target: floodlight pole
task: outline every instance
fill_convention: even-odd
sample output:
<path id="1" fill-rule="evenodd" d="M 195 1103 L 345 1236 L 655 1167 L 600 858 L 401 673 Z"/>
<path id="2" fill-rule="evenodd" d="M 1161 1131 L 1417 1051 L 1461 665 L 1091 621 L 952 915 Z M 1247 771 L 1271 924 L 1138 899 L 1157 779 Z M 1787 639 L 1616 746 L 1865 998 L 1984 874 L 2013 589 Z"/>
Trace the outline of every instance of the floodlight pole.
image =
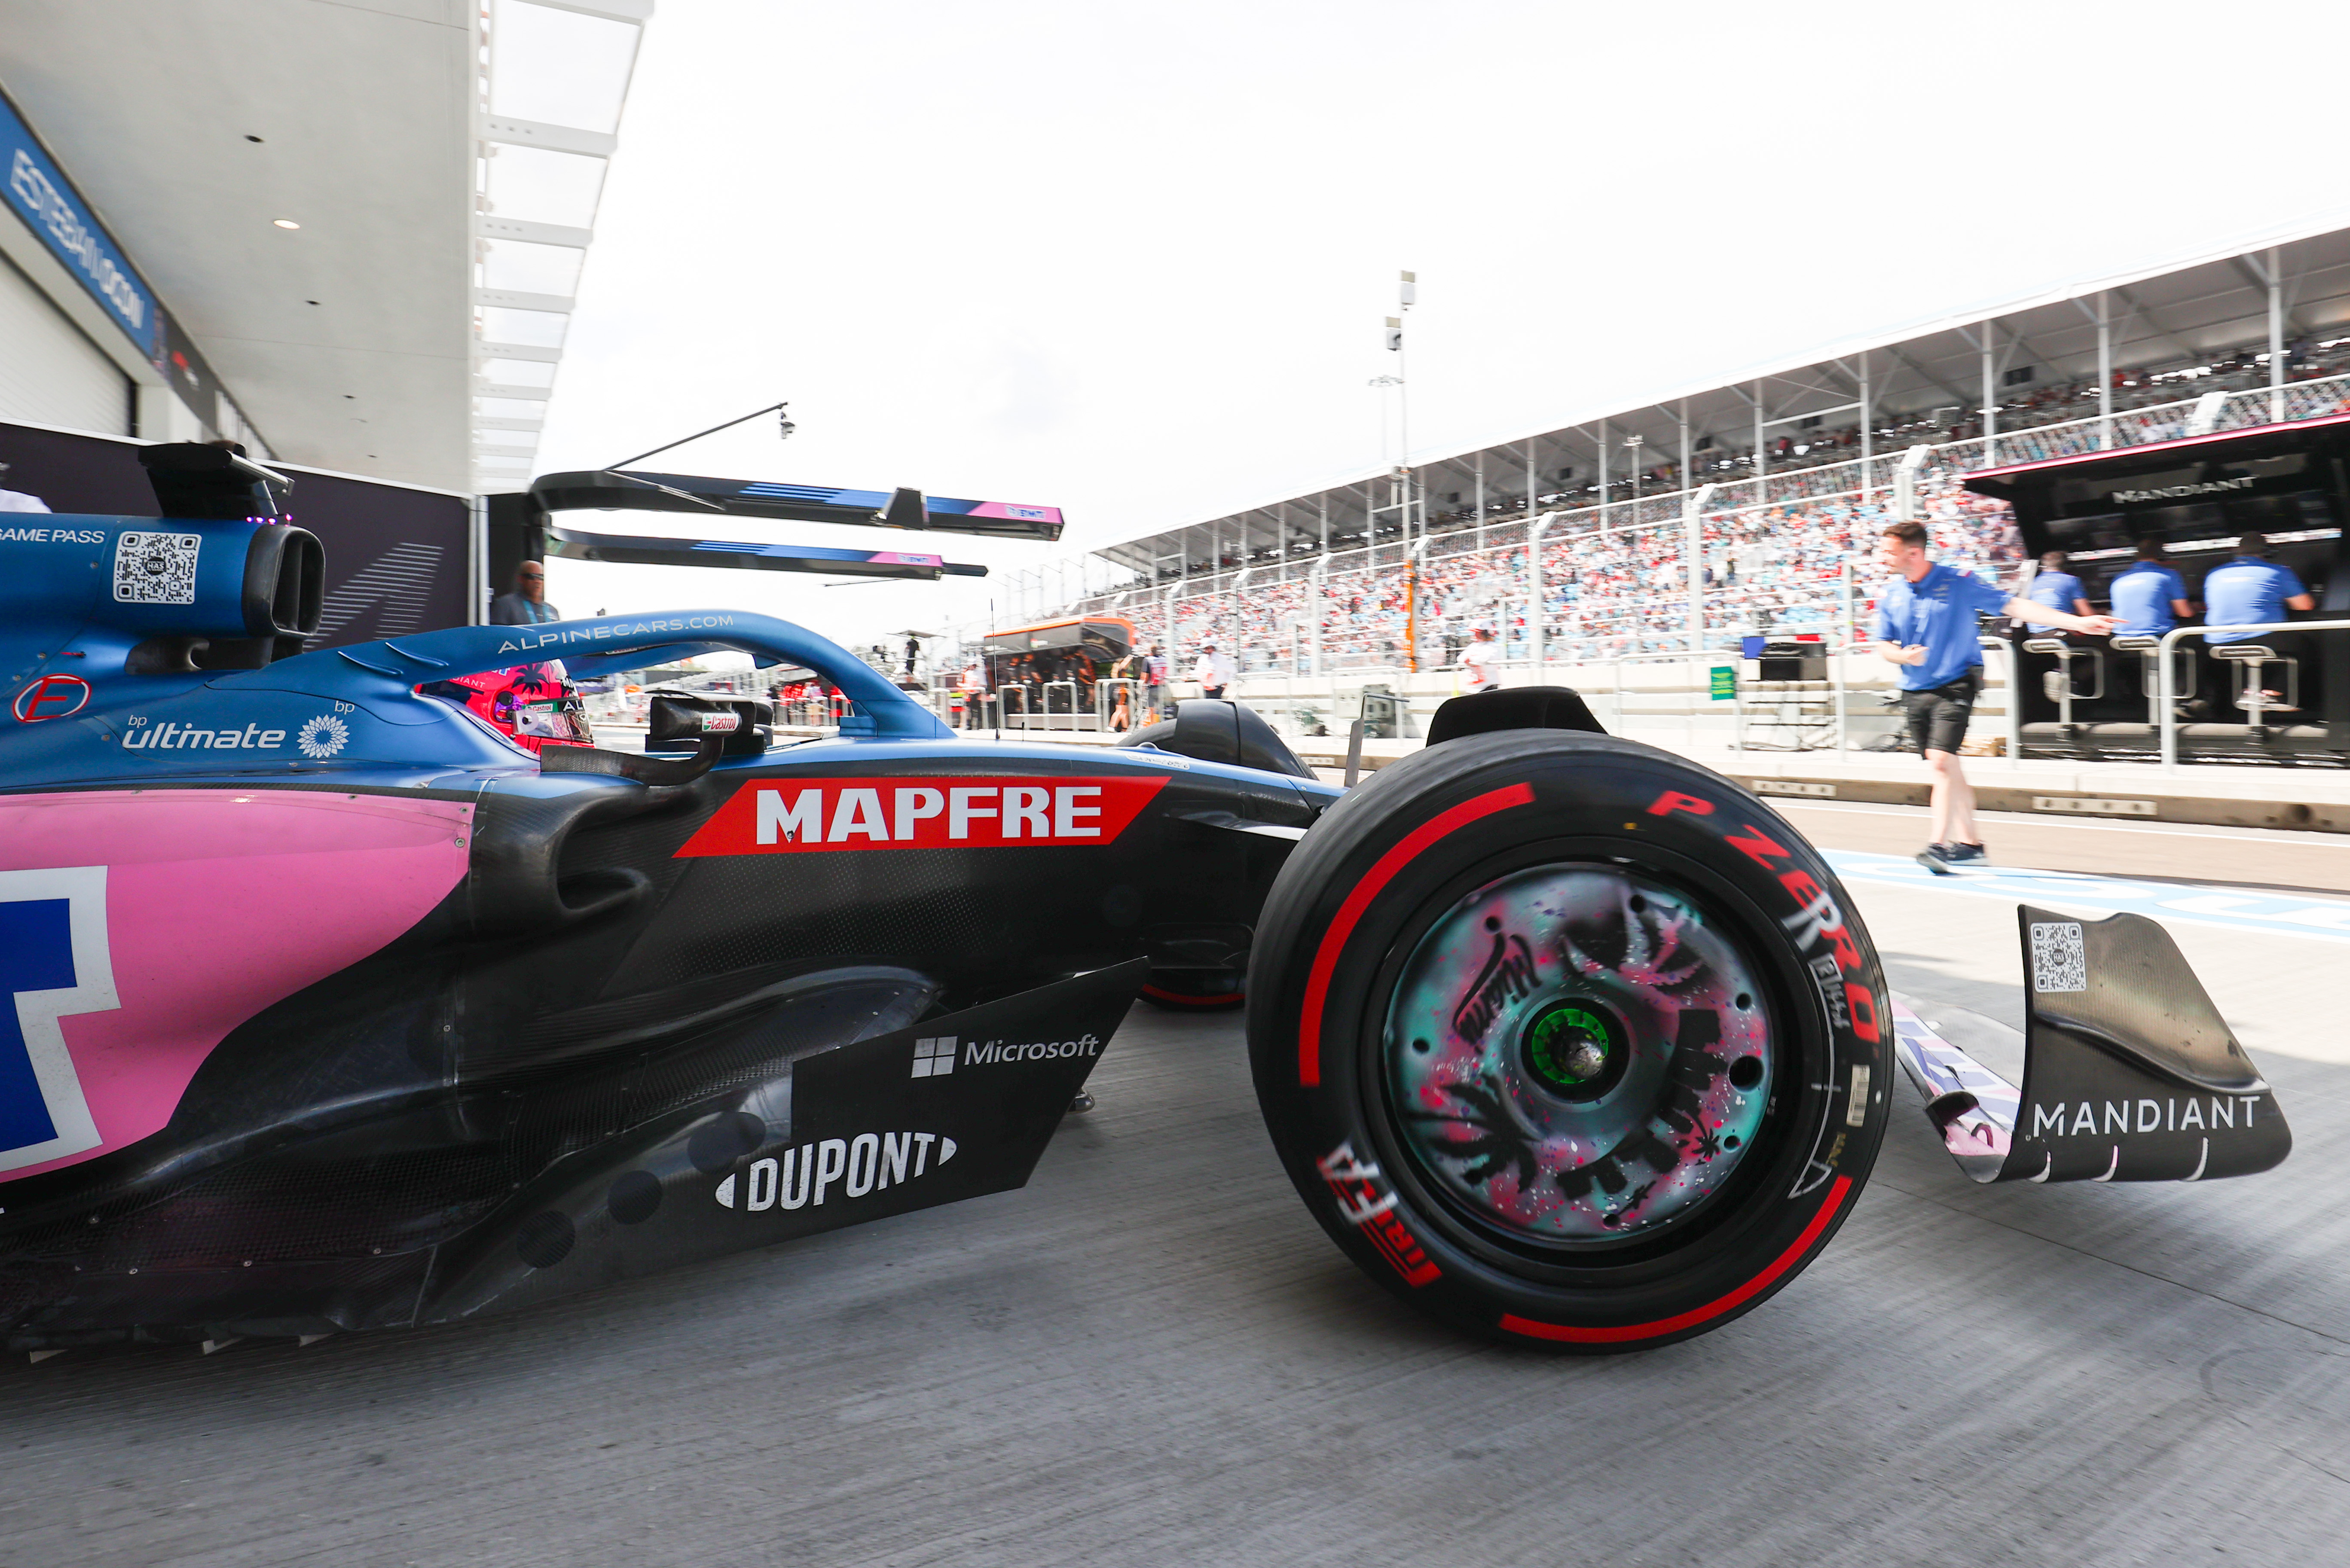
<path id="1" fill-rule="evenodd" d="M 1413 536 L 1413 509 L 1414 474 L 1409 456 L 1408 356 L 1399 325 L 1393 339 L 1398 355 L 1399 444 L 1398 455 L 1399 472 L 1404 479 L 1401 540 L 1408 545 Z M 1416 272 L 1406 270 L 1399 272 L 1399 304 L 1400 315 L 1407 315 L 1416 302 Z M 1425 534 L 1424 504 L 1420 519 L 1420 533 Z"/>

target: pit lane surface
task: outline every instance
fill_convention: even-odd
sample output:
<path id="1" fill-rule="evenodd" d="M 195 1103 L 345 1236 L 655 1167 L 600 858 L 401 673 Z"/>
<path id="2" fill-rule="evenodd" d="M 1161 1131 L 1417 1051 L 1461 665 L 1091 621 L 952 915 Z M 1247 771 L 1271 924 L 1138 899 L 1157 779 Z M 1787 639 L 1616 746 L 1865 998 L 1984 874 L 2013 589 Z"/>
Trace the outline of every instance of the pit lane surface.
<path id="1" fill-rule="evenodd" d="M 1274 1162 L 1254 1108 L 1233 1015 L 1173 1019 L 1138 1008 L 1095 1075 L 1102 1109 L 1064 1128 L 1030 1189 L 752 1254 L 470 1327 L 286 1345 L 84 1354 L 0 1368 L 0 1563 L 2096 1563 L 2334 1561 L 2350 1525 L 2350 1224 L 2339 1177 L 2350 1137 L 2350 1061 L 2337 937 L 2175 921 L 2178 941 L 2278 1089 L 2298 1146 L 2281 1172 L 2224 1184 L 1973 1188 L 1940 1153 L 1905 1085 L 1876 1176 L 1825 1258 L 1762 1308 L 1712 1336 L 1645 1355 L 1579 1361 L 1465 1344 L 1374 1292 L 1322 1239 Z M 1848 881 L 1900 989 L 1932 1020 L 2022 1022 L 2012 901 L 1887 874 Z M 2047 840 L 2066 856 L 2123 854 L 2136 877 L 2235 875 L 2272 885 L 2296 866 L 2302 904 L 2341 861 L 2274 835 L 2188 847 L 2156 831 L 2116 846 L 2075 831 Z M 1891 859 L 1923 836 L 1916 813 L 1789 812 L 1830 849 Z M 2058 858 L 1994 822 L 1992 853 L 2010 865 Z"/>

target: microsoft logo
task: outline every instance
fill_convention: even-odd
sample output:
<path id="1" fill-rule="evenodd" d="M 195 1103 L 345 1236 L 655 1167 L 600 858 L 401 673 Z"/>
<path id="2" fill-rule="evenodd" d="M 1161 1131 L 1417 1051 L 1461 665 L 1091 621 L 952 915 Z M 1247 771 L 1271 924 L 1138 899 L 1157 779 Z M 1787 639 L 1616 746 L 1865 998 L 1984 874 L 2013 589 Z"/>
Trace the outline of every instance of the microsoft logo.
<path id="1" fill-rule="evenodd" d="M 959 1037 L 920 1038 L 916 1041 L 911 1074 L 913 1078 L 950 1075 L 953 1071 Z"/>

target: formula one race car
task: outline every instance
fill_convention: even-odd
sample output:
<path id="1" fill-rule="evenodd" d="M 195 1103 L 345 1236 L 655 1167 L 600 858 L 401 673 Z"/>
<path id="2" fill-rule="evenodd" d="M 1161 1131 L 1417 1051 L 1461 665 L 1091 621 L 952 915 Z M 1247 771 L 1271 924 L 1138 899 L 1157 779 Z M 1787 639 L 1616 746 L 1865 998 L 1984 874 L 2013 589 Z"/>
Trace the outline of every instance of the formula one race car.
<path id="1" fill-rule="evenodd" d="M 1446 705 L 1423 752 L 1347 792 L 1319 781 L 1245 708 L 1192 702 L 1147 745 L 969 742 L 844 650 L 785 622 L 725 609 L 452 630 L 300 653 L 320 613 L 317 542 L 238 504 L 192 521 L 63 515 L 5 530 L 5 631 L 14 711 L 0 747 L 0 954 L 15 1000 L 0 1038 L 0 1335 L 15 1349 L 449 1323 L 676 1264 L 1023 1184 L 1139 991 L 1212 1004 L 1244 973 L 1250 1051 L 1266 1121 L 1289 1173 L 1324 1229 L 1383 1287 L 1464 1331 L 1576 1350 L 1651 1346 L 1719 1326 L 1788 1282 L 1849 1215 L 1886 1126 L 1898 1019 L 1869 940 L 1822 858 L 1758 800 L 1701 766 L 1600 732 L 1571 691 L 1498 691 Z M 2052 1179 L 2229 1175 L 2283 1158 L 2275 1105 L 2156 929 L 2031 913 L 2034 1054 L 2020 1096 L 1917 1027 L 1906 1048 L 1953 1150 L 1994 1176 Z M 478 710 L 468 677 L 559 658 L 581 680 L 718 649 L 813 668 L 854 704 L 834 739 L 775 747 L 754 701 L 669 698 L 643 755 L 569 743 L 528 752 Z M 164 466 L 224 461 L 151 448 Z"/>

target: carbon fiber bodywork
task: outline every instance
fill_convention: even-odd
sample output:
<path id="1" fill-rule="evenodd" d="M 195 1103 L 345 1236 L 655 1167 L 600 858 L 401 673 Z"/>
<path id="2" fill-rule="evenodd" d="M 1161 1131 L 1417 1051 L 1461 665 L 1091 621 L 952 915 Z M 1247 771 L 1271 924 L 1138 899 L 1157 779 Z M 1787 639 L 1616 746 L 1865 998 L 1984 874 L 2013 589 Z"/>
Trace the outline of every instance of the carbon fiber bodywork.
<path id="1" fill-rule="evenodd" d="M 290 659 L 249 670 L 134 676 L 97 669 L 72 712 L 17 720 L 0 742 L 0 903 L 19 1038 L 0 1041 L 0 1339 L 12 1347 L 403 1325 L 497 1311 L 687 1260 L 1020 1185 L 1151 969 L 1243 961 L 1255 914 L 1293 840 L 1250 826 L 1304 829 L 1336 793 L 1314 782 L 1139 749 L 962 742 L 831 644 L 764 618 L 715 613 L 528 628 L 472 628 Z M 721 761 L 685 784 L 549 771 L 463 710 L 415 687 L 583 642 L 604 668 L 723 645 L 816 668 L 858 703 L 842 738 Z M 73 642 L 60 635 L 21 679 L 44 680 Z M 137 519 L 65 519 L 90 542 Z"/>

